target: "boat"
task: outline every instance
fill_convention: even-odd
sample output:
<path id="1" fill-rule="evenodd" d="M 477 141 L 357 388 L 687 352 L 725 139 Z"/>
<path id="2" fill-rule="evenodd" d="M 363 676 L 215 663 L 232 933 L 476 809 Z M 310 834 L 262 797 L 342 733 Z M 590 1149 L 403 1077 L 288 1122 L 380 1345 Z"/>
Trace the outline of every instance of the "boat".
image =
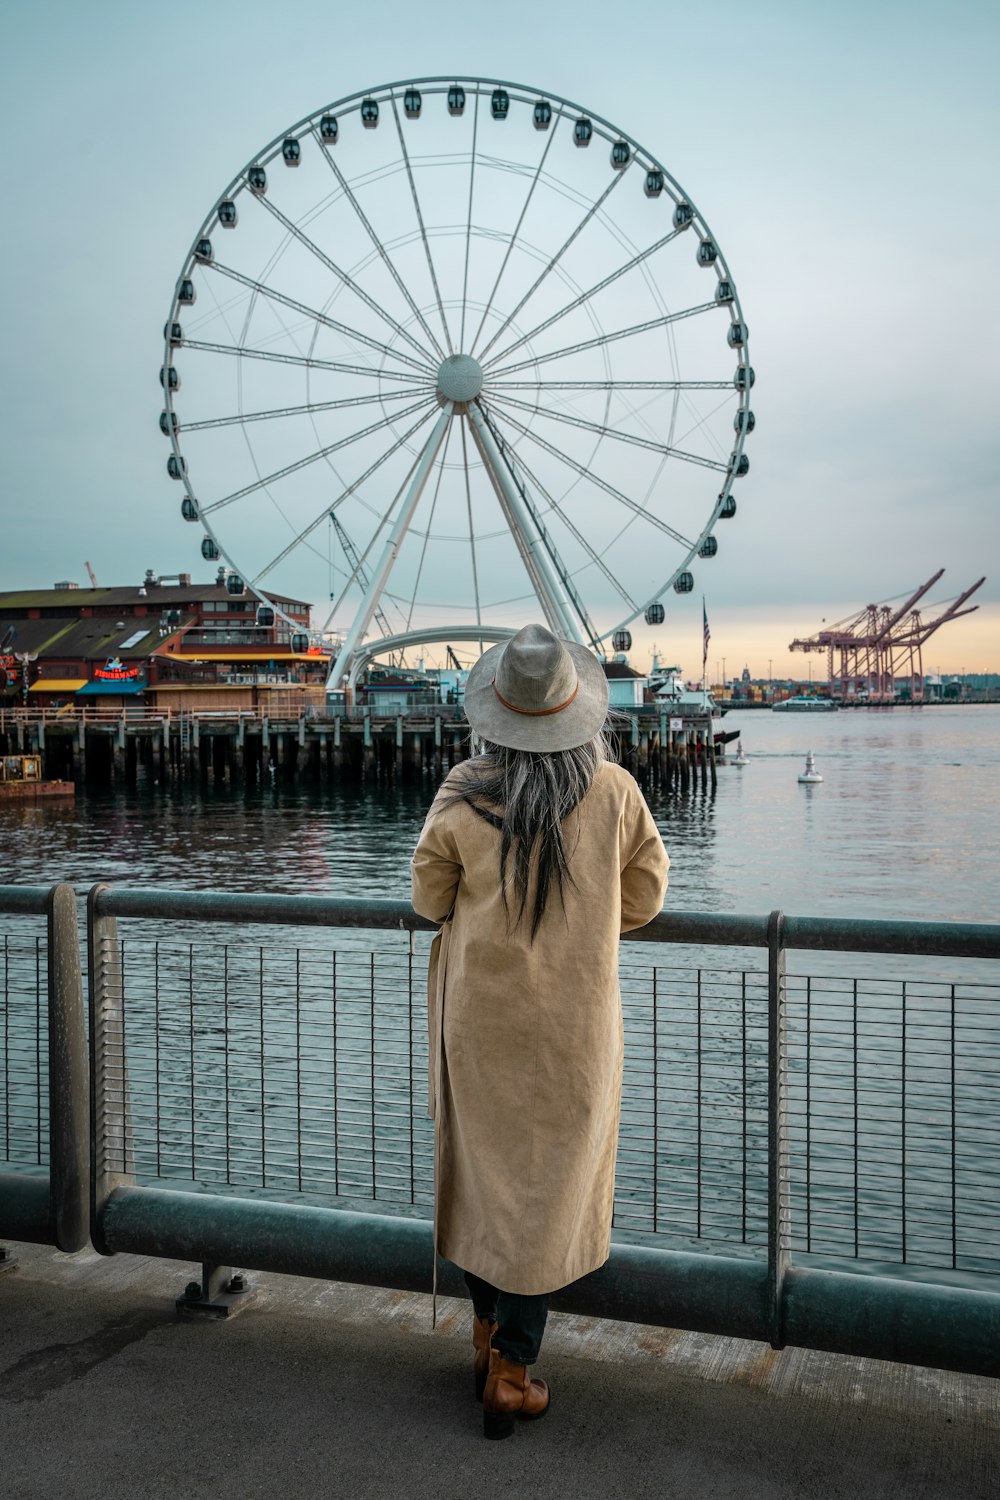
<path id="1" fill-rule="evenodd" d="M 46 781 L 42 779 L 42 759 L 40 755 L 11 755 L 0 757 L 0 801 L 34 801 L 50 797 L 75 798 L 75 787 L 72 781 L 56 780 Z"/>
<path id="2" fill-rule="evenodd" d="M 714 719 L 724 716 L 710 693 L 705 687 L 690 687 L 684 683 L 680 666 L 662 667 L 655 655 L 648 683 L 648 689 L 654 703 L 665 711 L 686 710 L 693 712 L 709 713 Z M 738 736 L 739 731 L 734 731 L 727 737 L 734 738 Z"/>
<path id="3" fill-rule="evenodd" d="M 814 784 L 823 782 L 823 777 L 820 773 L 816 771 L 813 752 L 810 749 L 807 753 L 804 770 L 798 775 L 798 782 L 801 784 Z"/>
<path id="4" fill-rule="evenodd" d="M 807 695 L 798 695 L 772 703 L 772 711 L 809 712 L 823 712 L 834 711 L 838 710 L 838 704 L 829 698 Z"/>

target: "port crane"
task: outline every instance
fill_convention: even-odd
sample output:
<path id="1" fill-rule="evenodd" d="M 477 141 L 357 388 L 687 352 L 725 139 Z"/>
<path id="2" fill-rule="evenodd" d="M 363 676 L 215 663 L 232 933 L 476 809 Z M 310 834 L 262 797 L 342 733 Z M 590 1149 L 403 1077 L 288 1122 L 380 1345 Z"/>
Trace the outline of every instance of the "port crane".
<path id="1" fill-rule="evenodd" d="M 943 624 L 974 612 L 979 606 L 962 607 L 985 581 L 985 575 L 948 604 L 933 618 L 927 620 L 918 605 L 945 573 L 943 567 L 895 608 L 892 601 L 869 604 L 853 615 L 805 639 L 792 640 L 789 651 L 827 653 L 829 694 L 842 700 L 865 695 L 869 702 L 893 702 L 897 675 L 911 678 L 913 702 L 923 701 L 923 679 L 922 646 Z"/>

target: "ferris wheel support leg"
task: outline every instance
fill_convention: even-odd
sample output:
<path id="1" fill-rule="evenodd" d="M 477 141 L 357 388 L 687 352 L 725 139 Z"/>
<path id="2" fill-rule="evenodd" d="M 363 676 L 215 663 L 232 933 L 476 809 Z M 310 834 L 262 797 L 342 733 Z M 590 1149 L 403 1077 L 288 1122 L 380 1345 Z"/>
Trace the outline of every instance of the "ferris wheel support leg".
<path id="1" fill-rule="evenodd" d="M 429 437 L 419 461 L 404 502 L 360 606 L 326 682 L 328 692 L 338 690 L 349 667 L 351 659 L 372 619 L 406 533 L 409 527 L 452 417 L 454 408 L 450 401 L 444 408 Z"/>
<path id="2" fill-rule="evenodd" d="M 488 425 L 475 402 L 470 402 L 467 409 L 472 432 L 481 456 L 498 494 L 507 519 L 526 564 L 541 604 L 550 624 L 558 634 L 579 644 L 586 644 L 578 623 L 561 586 L 552 569 L 543 544 L 533 525 L 520 495 L 511 480 Z"/>

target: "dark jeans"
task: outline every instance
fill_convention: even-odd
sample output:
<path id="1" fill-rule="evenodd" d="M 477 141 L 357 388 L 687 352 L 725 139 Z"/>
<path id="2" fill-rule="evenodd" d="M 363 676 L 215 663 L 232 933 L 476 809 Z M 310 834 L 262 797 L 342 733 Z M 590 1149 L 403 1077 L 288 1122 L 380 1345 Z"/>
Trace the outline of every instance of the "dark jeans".
<path id="1" fill-rule="evenodd" d="M 476 1316 L 497 1321 L 498 1327 L 492 1341 L 493 1345 L 503 1357 L 515 1363 L 529 1366 L 537 1360 L 546 1323 L 549 1298 L 548 1294 L 524 1295 L 502 1291 L 465 1270 L 464 1275 L 473 1303 Z"/>

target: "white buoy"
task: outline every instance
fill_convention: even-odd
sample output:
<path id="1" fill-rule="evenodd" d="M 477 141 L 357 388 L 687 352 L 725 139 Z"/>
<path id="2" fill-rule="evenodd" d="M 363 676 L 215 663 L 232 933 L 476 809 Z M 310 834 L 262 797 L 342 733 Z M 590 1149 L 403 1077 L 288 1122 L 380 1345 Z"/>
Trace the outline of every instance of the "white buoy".
<path id="1" fill-rule="evenodd" d="M 815 770 L 815 766 L 813 752 L 810 750 L 807 754 L 804 770 L 798 775 L 798 782 L 801 784 L 814 784 L 823 782 L 823 776 Z"/>
<path id="2" fill-rule="evenodd" d="M 742 745 L 741 739 L 738 743 L 737 753 L 733 762 L 734 766 L 743 767 L 749 763 L 749 758 L 745 754 Z"/>

